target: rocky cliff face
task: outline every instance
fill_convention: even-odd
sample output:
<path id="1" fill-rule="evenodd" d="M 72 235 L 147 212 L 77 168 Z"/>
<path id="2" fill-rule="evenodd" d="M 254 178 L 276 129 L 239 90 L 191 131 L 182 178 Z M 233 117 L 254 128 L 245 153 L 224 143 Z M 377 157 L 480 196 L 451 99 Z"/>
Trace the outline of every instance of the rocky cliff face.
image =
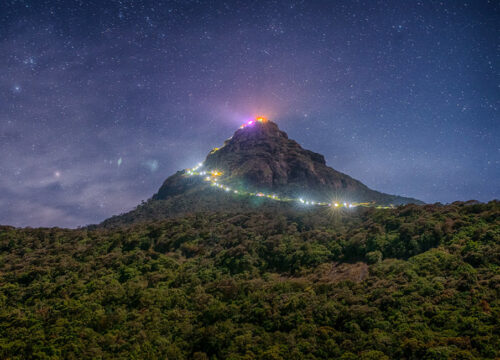
<path id="1" fill-rule="evenodd" d="M 280 130 L 274 122 L 262 120 L 253 122 L 236 131 L 232 137 L 226 141 L 222 147 L 211 152 L 206 158 L 200 170 L 210 171 L 217 170 L 222 173 L 220 181 L 234 188 L 246 189 L 250 191 L 260 191 L 271 192 L 295 198 L 303 197 L 316 201 L 330 201 L 334 199 L 353 202 L 375 202 L 380 205 L 414 203 L 422 203 L 415 199 L 381 193 L 370 189 L 360 182 L 326 165 L 323 155 L 302 148 L 296 141 L 289 139 L 286 133 Z M 165 199 L 185 192 L 198 186 L 202 186 L 199 181 L 184 176 L 184 172 L 180 172 L 167 179 L 153 199 Z"/>

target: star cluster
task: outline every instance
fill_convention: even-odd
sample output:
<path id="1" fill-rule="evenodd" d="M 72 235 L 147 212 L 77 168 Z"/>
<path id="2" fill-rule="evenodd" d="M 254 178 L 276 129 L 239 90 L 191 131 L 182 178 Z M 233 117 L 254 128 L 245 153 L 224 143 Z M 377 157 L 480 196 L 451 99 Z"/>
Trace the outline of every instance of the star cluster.
<path id="1" fill-rule="evenodd" d="M 272 120 L 306 148 L 324 154 L 329 166 L 348 174 L 376 190 L 438 203 L 472 199 L 484 201 L 499 197 L 500 79 L 500 7 L 496 1 L 163 1 L 97 1 L 16 0 L 0 2 L 0 212 L 0 223 L 21 226 L 75 226 L 98 222 L 114 214 L 125 212 L 152 195 L 167 176 L 204 158 L 207 152 L 233 133 L 246 120 L 261 114 Z"/>

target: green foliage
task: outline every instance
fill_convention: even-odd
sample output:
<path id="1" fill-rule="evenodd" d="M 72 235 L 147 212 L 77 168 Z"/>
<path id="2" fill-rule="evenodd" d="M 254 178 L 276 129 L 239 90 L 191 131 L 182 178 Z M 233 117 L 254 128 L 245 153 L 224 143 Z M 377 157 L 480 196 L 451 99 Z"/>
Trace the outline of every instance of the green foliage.
<path id="1" fill-rule="evenodd" d="M 377 250 L 369 252 L 366 255 L 366 259 L 369 264 L 373 264 L 381 262 L 383 256 L 381 251 Z"/>
<path id="2" fill-rule="evenodd" d="M 317 210 L 306 212 L 237 212 L 192 214 L 178 218 L 111 229 L 93 228 L 71 230 L 0 227 L 0 358 L 15 359 L 99 358 L 108 359 L 391 359 L 492 359 L 500 357 L 500 207 L 498 202 L 475 205 L 457 203 L 447 206 L 405 206 L 393 210 L 359 209 L 351 214 L 333 215 Z"/>

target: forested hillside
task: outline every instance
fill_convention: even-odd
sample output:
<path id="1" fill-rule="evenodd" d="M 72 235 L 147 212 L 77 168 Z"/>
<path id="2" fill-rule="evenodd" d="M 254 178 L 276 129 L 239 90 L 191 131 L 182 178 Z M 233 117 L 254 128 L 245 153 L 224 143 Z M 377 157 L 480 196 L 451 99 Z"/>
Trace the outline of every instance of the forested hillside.
<path id="1" fill-rule="evenodd" d="M 333 359 L 494 359 L 500 356 L 500 203 L 494 201 L 487 204 L 457 203 L 450 205 L 408 205 L 393 209 L 360 208 L 349 212 L 333 212 L 329 209 L 277 213 L 268 211 L 200 213 L 175 218 L 108 229 L 18 229 L 0 226 L 0 359 L 100 359 Z"/>

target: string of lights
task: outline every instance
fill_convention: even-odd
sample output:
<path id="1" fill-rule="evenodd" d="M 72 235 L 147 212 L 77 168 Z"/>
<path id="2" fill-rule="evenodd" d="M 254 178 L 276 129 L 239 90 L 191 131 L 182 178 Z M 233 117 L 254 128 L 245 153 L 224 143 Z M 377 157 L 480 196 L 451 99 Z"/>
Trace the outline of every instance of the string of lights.
<path id="1" fill-rule="evenodd" d="M 185 176 L 199 176 L 203 177 L 203 180 L 210 183 L 214 188 L 240 195 L 260 197 L 264 197 L 272 200 L 284 202 L 294 202 L 306 205 L 339 208 L 353 208 L 361 206 L 363 207 L 392 208 L 392 206 L 385 206 L 377 205 L 374 203 L 365 202 L 361 203 L 342 201 L 331 202 L 321 201 L 313 201 L 300 198 L 283 197 L 275 194 L 269 194 L 262 191 L 250 191 L 239 189 L 234 189 L 220 181 L 219 177 L 223 175 L 223 172 L 216 170 L 209 170 L 197 171 L 203 166 L 201 163 L 190 169 L 186 169 Z"/>

